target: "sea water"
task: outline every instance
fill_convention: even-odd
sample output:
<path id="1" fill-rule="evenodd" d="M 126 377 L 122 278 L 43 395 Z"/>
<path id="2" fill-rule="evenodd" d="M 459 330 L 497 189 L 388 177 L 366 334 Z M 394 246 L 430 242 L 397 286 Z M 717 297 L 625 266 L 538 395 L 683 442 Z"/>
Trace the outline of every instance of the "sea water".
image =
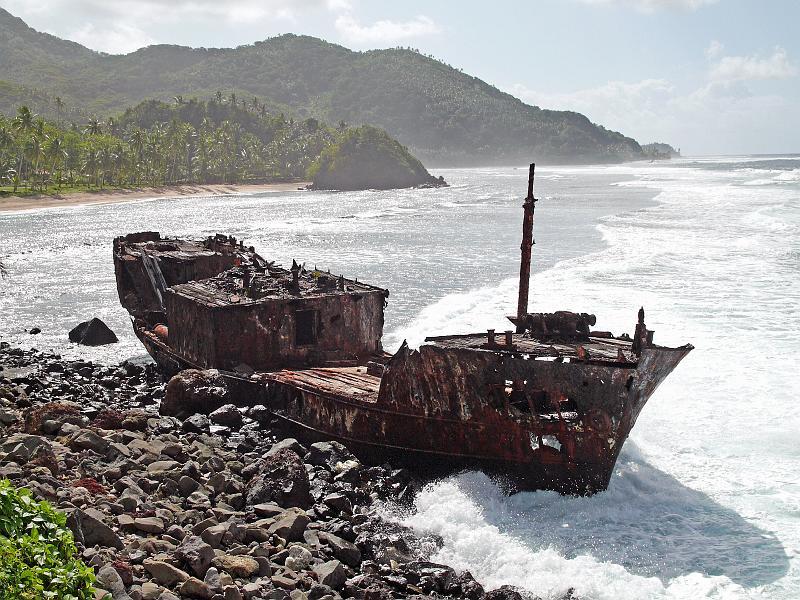
<path id="1" fill-rule="evenodd" d="M 599 167 L 538 168 L 532 310 L 566 309 L 596 313 L 599 329 L 632 333 L 640 305 L 657 343 L 674 346 L 690 342 L 697 347 L 649 400 L 623 450 L 608 490 L 588 498 L 569 498 L 545 491 L 507 496 L 482 473 L 465 473 L 427 485 L 410 510 L 387 509 L 387 514 L 422 533 L 437 534 L 444 544 L 431 559 L 469 570 L 487 589 L 509 583 L 546 598 L 559 596 L 572 586 L 585 598 L 800 598 L 800 461 L 797 342 L 800 331 L 800 156 L 692 158 Z M 453 185 L 446 189 L 343 193 L 303 192 L 163 200 L 0 215 L 0 252 L 11 271 L 0 287 L 0 337 L 14 344 L 109 362 L 143 354 L 116 296 L 110 240 L 126 232 L 155 229 L 173 235 L 203 236 L 219 231 L 242 237 L 267 257 L 285 265 L 293 259 L 390 289 L 385 345 L 393 350 L 405 339 L 416 346 L 428 335 L 507 328 L 502 317 L 515 309 L 522 208 L 528 168 L 437 170 Z M 91 315 L 103 318 L 120 335 L 120 343 L 110 349 L 82 349 L 65 340 L 68 329 Z M 33 325 L 43 329 L 37 337 L 25 332 Z"/>

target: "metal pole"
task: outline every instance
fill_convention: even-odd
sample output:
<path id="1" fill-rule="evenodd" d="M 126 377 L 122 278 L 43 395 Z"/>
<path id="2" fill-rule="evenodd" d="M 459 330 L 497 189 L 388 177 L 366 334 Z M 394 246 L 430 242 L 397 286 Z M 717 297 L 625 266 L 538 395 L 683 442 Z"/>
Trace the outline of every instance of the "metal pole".
<path id="1" fill-rule="evenodd" d="M 534 182 L 535 163 L 531 163 L 529 167 L 528 193 L 523 206 L 524 212 L 521 251 L 519 294 L 517 312 L 517 332 L 521 334 L 524 330 L 522 323 L 523 318 L 528 312 L 528 304 L 530 277 L 532 244 L 534 244 L 533 235 L 533 225 L 535 205 L 534 190 L 533 192 Z"/>

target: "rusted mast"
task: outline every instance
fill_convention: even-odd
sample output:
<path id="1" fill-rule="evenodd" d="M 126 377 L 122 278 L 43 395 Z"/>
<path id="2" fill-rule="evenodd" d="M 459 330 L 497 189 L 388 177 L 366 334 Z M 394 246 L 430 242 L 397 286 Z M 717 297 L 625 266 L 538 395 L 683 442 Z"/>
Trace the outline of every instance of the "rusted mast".
<path id="1" fill-rule="evenodd" d="M 533 191 L 534 181 L 535 163 L 531 163 L 529 167 L 528 192 L 523 205 L 524 210 L 522 240 L 520 248 L 521 252 L 520 275 L 516 329 L 517 333 L 522 333 L 525 329 L 523 324 L 524 318 L 528 311 L 528 303 L 530 276 L 532 247 L 534 243 L 533 236 L 533 225 L 535 205 L 536 200 Z"/>

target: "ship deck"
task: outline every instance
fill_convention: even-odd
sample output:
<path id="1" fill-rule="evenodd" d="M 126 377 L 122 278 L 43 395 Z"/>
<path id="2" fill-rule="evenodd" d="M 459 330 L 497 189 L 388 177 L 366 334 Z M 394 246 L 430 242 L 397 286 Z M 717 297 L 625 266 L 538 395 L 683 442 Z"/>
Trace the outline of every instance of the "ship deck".
<path id="1" fill-rule="evenodd" d="M 284 370 L 261 374 L 262 379 L 288 385 L 306 391 L 374 404 L 377 400 L 381 377 L 376 375 L 369 374 L 366 367 L 352 367 L 313 368 L 298 370 Z"/>
<path id="2" fill-rule="evenodd" d="M 526 334 L 513 333 L 511 346 L 505 344 L 505 336 L 501 334 L 496 335 L 496 344 L 488 345 L 487 332 L 460 335 L 426 337 L 426 342 L 445 349 L 483 351 L 514 355 L 523 354 L 536 359 L 579 359 L 579 348 L 586 352 L 582 360 L 594 360 L 617 363 L 634 363 L 638 360 L 632 352 L 632 340 L 609 337 L 594 337 L 590 335 L 588 340 L 572 341 L 538 339 Z"/>

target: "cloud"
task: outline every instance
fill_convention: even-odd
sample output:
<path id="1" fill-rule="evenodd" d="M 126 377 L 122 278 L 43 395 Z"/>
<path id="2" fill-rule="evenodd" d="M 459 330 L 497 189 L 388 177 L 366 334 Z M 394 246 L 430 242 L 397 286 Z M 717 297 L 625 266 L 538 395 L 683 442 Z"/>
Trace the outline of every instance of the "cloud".
<path id="1" fill-rule="evenodd" d="M 645 13 L 651 13 L 663 9 L 671 9 L 696 10 L 704 6 L 717 3 L 720 0 L 578 0 L 586 4 L 597 5 L 609 5 L 628 6 Z"/>
<path id="2" fill-rule="evenodd" d="M 250 23 L 254 21 L 294 20 L 302 14 L 316 10 L 339 12 L 352 9 L 351 0 L 238 0 L 231 2 L 215 0 L 41 0 L 34 2 L 27 0 L 7 0 L 4 4 L 10 11 L 23 17 L 61 14 L 80 15 L 87 22 L 95 25 L 97 33 L 101 34 L 107 23 L 120 32 L 131 22 L 143 25 L 155 23 L 183 23 L 207 20 L 219 20 L 231 24 Z"/>
<path id="3" fill-rule="evenodd" d="M 707 48 L 706 47 L 705 53 L 707 58 L 712 59 L 717 58 L 721 54 L 724 49 L 724 45 L 717 40 L 712 40 Z"/>
<path id="4" fill-rule="evenodd" d="M 724 56 L 710 68 L 709 77 L 714 82 L 730 82 L 751 80 L 784 79 L 797 75 L 797 69 L 790 61 L 784 48 L 776 47 L 771 56 L 763 58 L 756 56 Z"/>
<path id="5" fill-rule="evenodd" d="M 154 39 L 141 30 L 133 26 L 125 24 L 116 24 L 110 27 L 106 26 L 99 28 L 90 23 L 66 37 L 88 47 L 111 54 L 125 54 L 155 43 Z"/>
<path id="6" fill-rule="evenodd" d="M 284 22 L 295 23 L 310 13 L 341 14 L 354 8 L 352 0 L 112 0 L 6 0 L 2 5 L 12 13 L 40 24 L 37 28 L 76 41 L 94 49 L 111 53 L 127 52 L 155 42 L 173 42 L 175 38 L 153 39 L 159 36 L 171 35 L 166 32 L 173 27 L 202 29 L 228 27 L 237 29 L 248 26 L 268 29 L 270 24 Z"/>
<path id="7" fill-rule="evenodd" d="M 786 125 L 798 122 L 794 117 L 800 109 L 797 103 L 775 94 L 752 92 L 743 81 L 708 81 L 695 89 L 683 91 L 666 79 L 644 79 L 635 82 L 613 81 L 599 86 L 563 93 L 549 93 L 532 90 L 520 84 L 509 86 L 508 91 L 522 100 L 545 108 L 577 111 L 599 124 L 635 138 L 642 143 L 662 141 L 681 147 L 689 154 L 776 152 L 775 140 L 797 139 L 800 135 L 800 128 Z"/>
<path id="8" fill-rule="evenodd" d="M 401 22 L 386 20 L 377 21 L 369 25 L 363 25 L 349 13 L 337 17 L 335 24 L 336 29 L 343 39 L 354 44 L 374 43 L 391 44 L 410 39 L 439 33 L 441 30 L 433 20 L 426 16 L 422 15 L 410 20 Z"/>
<path id="9" fill-rule="evenodd" d="M 672 84 L 664 79 L 645 79 L 637 82 L 611 81 L 600 86 L 563 93 L 546 93 L 529 89 L 519 83 L 510 87 L 509 92 L 526 102 L 545 108 L 564 110 L 572 110 L 584 114 L 595 122 L 630 135 L 645 136 L 647 140 L 662 139 L 656 132 L 643 134 L 642 131 L 653 131 L 655 123 L 662 123 L 664 119 L 663 107 L 675 96 L 675 90 Z"/>

